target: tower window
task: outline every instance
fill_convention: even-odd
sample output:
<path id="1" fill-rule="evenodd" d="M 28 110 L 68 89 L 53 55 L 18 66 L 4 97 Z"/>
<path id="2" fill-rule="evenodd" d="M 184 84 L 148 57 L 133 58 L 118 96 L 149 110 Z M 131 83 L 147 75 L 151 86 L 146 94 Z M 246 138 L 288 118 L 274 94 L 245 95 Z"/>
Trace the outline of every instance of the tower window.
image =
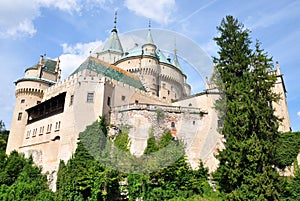
<path id="1" fill-rule="evenodd" d="M 22 98 L 21 103 L 25 103 L 25 99 L 23 99 Z"/>
<path id="2" fill-rule="evenodd" d="M 168 90 L 168 95 L 170 95 L 170 90 Z"/>
<path id="3" fill-rule="evenodd" d="M 126 97 L 124 95 L 121 97 L 122 101 L 125 101 Z"/>
<path id="4" fill-rule="evenodd" d="M 188 106 L 192 106 L 192 102 L 191 104 L 190 102 Z"/>
<path id="5" fill-rule="evenodd" d="M 107 101 L 107 105 L 110 106 L 111 104 L 111 97 L 108 96 Z"/>
<path id="6" fill-rule="evenodd" d="M 88 93 L 87 96 L 87 102 L 89 103 L 93 103 L 94 95 L 94 93 Z"/>
<path id="7" fill-rule="evenodd" d="M 22 118 L 22 112 L 20 112 L 19 111 L 17 120 L 20 121 Z"/>
<path id="8" fill-rule="evenodd" d="M 195 125 L 195 121 L 193 121 L 193 125 Z"/>
<path id="9" fill-rule="evenodd" d="M 73 105 L 74 97 L 74 95 L 71 95 L 70 98 L 70 105 L 69 103 L 70 106 Z"/>

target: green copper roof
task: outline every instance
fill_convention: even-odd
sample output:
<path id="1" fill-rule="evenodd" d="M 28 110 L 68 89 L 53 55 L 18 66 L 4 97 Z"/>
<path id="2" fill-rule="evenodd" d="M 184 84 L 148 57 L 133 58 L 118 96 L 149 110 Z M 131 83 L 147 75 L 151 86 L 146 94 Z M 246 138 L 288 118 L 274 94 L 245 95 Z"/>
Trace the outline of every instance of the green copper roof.
<path id="1" fill-rule="evenodd" d="M 109 39 L 105 42 L 104 46 L 102 51 L 104 52 L 105 51 L 113 51 L 121 53 L 123 53 L 123 49 L 119 38 L 117 32 L 116 28 L 114 28 L 111 32 Z"/>
<path id="2" fill-rule="evenodd" d="M 180 70 L 182 70 L 180 65 L 178 61 L 177 54 L 175 59 L 175 54 L 174 56 L 174 62 L 172 63 L 168 60 L 164 54 L 160 49 L 156 49 L 156 54 L 155 56 L 160 62 L 170 64 L 174 66 Z M 123 59 L 138 56 L 142 56 L 142 52 L 142 48 L 140 47 L 136 47 L 131 49 L 120 59 Z M 154 56 L 146 53 L 145 53 L 143 55 L 145 55 Z"/>
<path id="3" fill-rule="evenodd" d="M 52 60 L 48 59 L 43 59 L 43 68 L 44 66 L 43 70 L 46 71 L 48 71 L 54 73 L 55 73 L 56 65 L 57 65 L 57 61 Z M 29 69 L 37 69 L 37 68 L 39 64 L 39 61 L 38 63 L 28 68 Z"/>
<path id="4" fill-rule="evenodd" d="M 145 89 L 140 80 L 134 75 L 124 70 L 93 57 L 88 57 L 71 75 L 75 74 L 86 69 L 93 71 L 97 73 L 113 79 L 124 83 L 139 89 L 145 91 Z"/>
<path id="5" fill-rule="evenodd" d="M 166 57 L 163 53 L 163 52 L 158 49 L 157 49 L 156 53 L 159 60 L 159 61 L 164 63 L 171 64 L 170 61 L 168 61 Z"/>
<path id="6" fill-rule="evenodd" d="M 150 28 L 148 31 L 146 42 L 146 44 L 153 44 L 154 45 L 153 37 L 152 36 Z"/>
<path id="7" fill-rule="evenodd" d="M 23 81 L 34 81 L 48 83 L 46 84 L 52 85 L 56 83 L 55 81 L 43 78 L 33 77 L 24 77 L 26 78 L 22 78 L 16 81 L 15 83 L 17 83 Z"/>

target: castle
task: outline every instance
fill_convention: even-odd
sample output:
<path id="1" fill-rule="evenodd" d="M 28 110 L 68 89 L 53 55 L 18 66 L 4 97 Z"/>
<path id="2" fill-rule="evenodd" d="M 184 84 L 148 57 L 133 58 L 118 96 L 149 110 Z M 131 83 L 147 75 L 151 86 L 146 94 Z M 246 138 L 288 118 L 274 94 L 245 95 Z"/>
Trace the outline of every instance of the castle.
<path id="1" fill-rule="evenodd" d="M 214 109 L 214 103 L 220 96 L 208 78 L 206 82 L 206 88 L 203 92 L 196 94 L 191 94 L 191 88 L 187 81 L 187 77 L 181 68 L 176 50 L 173 55 L 173 59 L 166 57 L 162 51 L 156 46 L 149 28 L 144 44 L 140 46 L 136 45 L 131 49 L 125 52 L 119 38 L 116 23 L 102 49 L 95 51 L 66 79 L 61 80 L 60 62 L 45 58 L 41 56 L 39 62 L 25 70 L 25 76 L 15 82 L 16 88 L 16 100 L 7 149 L 7 155 L 13 150 L 21 151 L 27 156 L 32 155 L 35 163 L 43 167 L 43 171 L 54 173 L 54 182 L 60 160 L 68 161 L 76 149 L 79 135 L 87 126 L 97 120 L 99 116 L 104 116 L 113 126 L 127 125 L 131 127 L 129 135 L 131 142 L 130 149 L 131 153 L 137 156 L 142 155 L 147 144 L 150 129 L 155 125 L 155 134 L 159 135 L 164 129 L 170 130 L 173 136 L 184 141 L 186 145 L 186 155 L 193 168 L 197 167 L 200 158 L 210 171 L 216 170 L 218 163 L 215 155 L 218 150 L 224 148 L 222 136 L 218 132 L 219 123 L 216 111 Z M 286 100 L 286 90 L 278 62 L 274 72 L 278 78 L 274 90 L 281 95 L 281 101 L 272 105 L 277 115 L 284 119 L 279 128 L 281 132 L 290 131 L 290 125 Z M 157 123 L 158 111 L 163 111 L 163 119 Z M 51 188 L 55 190 L 55 185 Z"/>

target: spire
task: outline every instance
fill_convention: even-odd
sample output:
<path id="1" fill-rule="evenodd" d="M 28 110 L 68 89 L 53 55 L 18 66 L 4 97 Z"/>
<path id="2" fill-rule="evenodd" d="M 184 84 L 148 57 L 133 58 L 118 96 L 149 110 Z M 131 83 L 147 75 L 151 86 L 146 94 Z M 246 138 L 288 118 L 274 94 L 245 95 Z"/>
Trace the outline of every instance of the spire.
<path id="1" fill-rule="evenodd" d="M 117 32 L 116 23 L 117 25 L 117 11 L 115 11 L 114 22 L 114 27 L 111 32 L 109 39 L 105 42 L 104 46 L 103 51 L 108 51 L 106 50 L 118 52 L 120 53 L 123 53 L 123 49 L 119 38 Z"/>
<path id="2" fill-rule="evenodd" d="M 117 34 L 117 27 L 116 29 L 117 23 L 117 10 L 115 10 L 114 23 L 114 29 L 113 27 L 112 32 L 116 32 Z"/>
<path id="3" fill-rule="evenodd" d="M 281 71 L 280 66 L 278 61 L 276 61 L 276 73 L 277 75 L 281 75 Z"/>
<path id="4" fill-rule="evenodd" d="M 177 67 L 177 68 L 181 70 L 181 66 L 178 60 L 177 53 L 176 44 L 176 40 L 175 38 L 175 43 L 174 54 L 173 65 Z"/>
<path id="5" fill-rule="evenodd" d="M 154 43 L 151 32 L 151 22 L 149 19 L 148 32 L 147 39 L 146 43 L 149 44 L 154 44 Z"/>

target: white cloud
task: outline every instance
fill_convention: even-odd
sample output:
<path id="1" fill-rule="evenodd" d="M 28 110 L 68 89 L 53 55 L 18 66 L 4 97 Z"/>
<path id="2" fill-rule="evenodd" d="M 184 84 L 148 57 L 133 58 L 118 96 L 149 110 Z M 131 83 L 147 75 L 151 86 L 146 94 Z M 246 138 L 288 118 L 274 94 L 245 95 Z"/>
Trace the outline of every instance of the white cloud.
<path id="1" fill-rule="evenodd" d="M 300 118 L 300 110 L 297 114 Z"/>
<path id="2" fill-rule="evenodd" d="M 140 15 L 146 17 L 155 21 L 158 23 L 162 24 L 166 24 L 170 22 L 171 21 L 170 17 L 172 13 L 172 11 L 174 11 L 176 7 L 175 0 L 158 0 L 160 1 L 146 0 L 141 1 L 139 0 L 125 0 L 125 5 L 128 9 L 133 11 L 138 15 Z"/>
<path id="3" fill-rule="evenodd" d="M 1 1 L 0 2 L 0 38 L 5 38 L 32 35 L 36 32 L 32 22 L 40 13 L 38 7 L 33 0 L 24 1 L 20 0 L 16 0 L 13 4 L 10 0 L 3 0 Z"/>
<path id="4" fill-rule="evenodd" d="M 106 0 L 90 0 L 86 1 L 82 0 L 25 0 L 14 0 L 13 2 L 10 0 L 0 0 L 0 38 L 16 38 L 29 36 L 33 36 L 37 31 L 33 24 L 34 20 L 41 15 L 41 9 L 42 7 L 46 8 L 53 7 L 63 11 L 71 13 L 74 12 L 79 12 L 88 5 L 90 5 L 102 7 Z"/>
<path id="5" fill-rule="evenodd" d="M 79 0 L 36 0 L 38 4 L 40 4 L 41 7 L 54 7 L 64 11 L 72 12 L 73 11 L 80 11 L 81 9 L 80 2 L 77 1 Z"/>
<path id="6" fill-rule="evenodd" d="M 104 43 L 101 41 L 94 41 L 96 42 L 82 43 L 78 43 L 74 45 L 70 45 L 65 43 L 61 45 L 63 49 L 63 53 L 60 57 L 59 55 L 60 61 L 60 66 L 62 70 L 62 77 L 63 79 L 70 75 L 90 54 L 92 50 L 93 50 L 97 47 L 102 45 Z"/>

